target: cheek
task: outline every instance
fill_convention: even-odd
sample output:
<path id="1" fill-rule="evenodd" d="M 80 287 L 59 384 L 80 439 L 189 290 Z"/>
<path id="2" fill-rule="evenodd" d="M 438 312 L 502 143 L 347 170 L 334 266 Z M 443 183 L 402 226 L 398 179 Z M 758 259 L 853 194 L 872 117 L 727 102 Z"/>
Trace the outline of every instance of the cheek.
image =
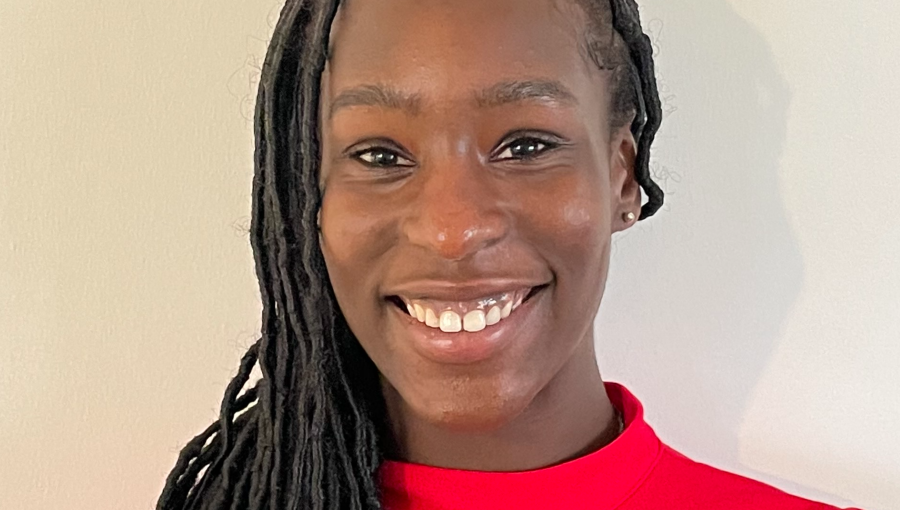
<path id="1" fill-rule="evenodd" d="M 582 199 L 576 199 L 564 205 L 561 217 L 561 224 L 568 230 L 581 231 L 586 229 L 590 229 L 596 220 L 597 211 L 591 208 L 597 205 Z"/>
<path id="2" fill-rule="evenodd" d="M 379 264 L 390 240 L 385 234 L 385 219 L 371 211 L 367 205 L 354 194 L 338 189 L 326 189 L 322 203 L 320 242 L 330 281 L 341 310 L 354 332 L 370 327 L 378 320 L 378 276 L 382 269 Z"/>
<path id="3" fill-rule="evenodd" d="M 556 218 L 550 226 L 555 229 L 555 266 L 558 270 L 561 290 L 567 297 L 576 299 L 591 308 L 598 297 L 595 292 L 604 286 L 607 268 L 610 238 L 607 208 L 600 196 L 578 194 L 560 205 Z"/>
<path id="4" fill-rule="evenodd" d="M 556 282 L 554 305 L 557 322 L 553 326 L 558 332 L 567 331 L 573 341 L 578 340 L 592 322 L 600 303 L 609 265 L 610 225 L 608 197 L 602 184 L 581 174 L 545 188 L 542 199 L 531 205 L 529 237 L 555 273 Z"/>
<path id="5" fill-rule="evenodd" d="M 545 256 L 551 259 L 556 258 L 561 267 L 568 268 L 569 264 L 585 262 L 584 258 L 592 258 L 609 237 L 608 199 L 600 183 L 594 180 L 575 177 L 558 181 L 552 185 L 543 188 L 539 196 L 535 196 L 527 206 L 531 234 L 542 241 L 538 244 L 544 248 Z"/>
<path id="6" fill-rule="evenodd" d="M 388 220 L 385 215 L 373 214 L 373 208 L 369 202 L 356 194 L 339 189 L 326 189 L 322 200 L 321 221 L 321 236 L 323 253 L 327 263 L 342 271 L 360 272 L 371 269 L 368 265 L 388 246 L 384 234 Z"/>

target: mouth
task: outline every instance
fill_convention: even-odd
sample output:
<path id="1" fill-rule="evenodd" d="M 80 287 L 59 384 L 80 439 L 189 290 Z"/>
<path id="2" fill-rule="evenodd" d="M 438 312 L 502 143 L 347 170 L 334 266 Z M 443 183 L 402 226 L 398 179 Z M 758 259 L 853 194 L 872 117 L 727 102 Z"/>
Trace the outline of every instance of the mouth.
<path id="1" fill-rule="evenodd" d="M 387 300 L 402 312 L 427 327 L 439 330 L 445 333 L 476 332 L 492 327 L 506 320 L 524 304 L 550 284 L 545 284 L 532 287 L 513 289 L 493 295 L 466 301 L 447 301 L 425 298 L 414 298 L 398 295 L 387 296 Z"/>
<path id="2" fill-rule="evenodd" d="M 534 341 L 535 334 L 540 331 L 542 322 L 547 320 L 548 309 L 540 305 L 549 283 L 539 286 L 514 289 L 494 295 L 469 301 L 457 302 L 438 301 L 421 297 L 413 299 L 399 295 L 388 296 L 389 306 L 393 311 L 399 333 L 419 355 L 433 362 L 444 365 L 467 365 L 497 357 L 503 351 L 514 346 L 522 348 Z"/>

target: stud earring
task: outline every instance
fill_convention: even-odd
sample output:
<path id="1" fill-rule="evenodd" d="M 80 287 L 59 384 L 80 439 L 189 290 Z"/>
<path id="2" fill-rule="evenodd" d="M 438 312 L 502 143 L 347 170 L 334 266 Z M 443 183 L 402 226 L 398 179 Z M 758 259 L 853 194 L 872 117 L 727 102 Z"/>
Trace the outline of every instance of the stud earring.
<path id="1" fill-rule="evenodd" d="M 623 220 L 627 223 L 629 223 L 635 220 L 636 216 L 633 212 L 628 212 L 623 214 Z"/>

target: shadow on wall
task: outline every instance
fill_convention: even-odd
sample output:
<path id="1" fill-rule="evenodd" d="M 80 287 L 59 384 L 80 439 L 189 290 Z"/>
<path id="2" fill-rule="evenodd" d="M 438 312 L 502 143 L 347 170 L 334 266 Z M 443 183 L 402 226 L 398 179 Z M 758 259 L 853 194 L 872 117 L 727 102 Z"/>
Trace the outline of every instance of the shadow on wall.
<path id="1" fill-rule="evenodd" d="M 641 1 L 643 21 L 657 47 L 657 71 L 666 114 L 653 154 L 654 173 L 667 194 L 667 203 L 657 216 L 616 237 L 606 295 L 595 326 L 599 363 L 605 378 L 625 382 L 646 403 L 648 419 L 667 443 L 698 460 L 775 484 L 795 494 L 822 500 L 830 499 L 816 492 L 749 470 L 738 463 L 738 432 L 749 398 L 780 336 L 783 324 L 803 284 L 803 263 L 781 199 L 778 176 L 791 95 L 765 40 L 723 0 L 693 0 L 687 3 L 662 0 Z"/>

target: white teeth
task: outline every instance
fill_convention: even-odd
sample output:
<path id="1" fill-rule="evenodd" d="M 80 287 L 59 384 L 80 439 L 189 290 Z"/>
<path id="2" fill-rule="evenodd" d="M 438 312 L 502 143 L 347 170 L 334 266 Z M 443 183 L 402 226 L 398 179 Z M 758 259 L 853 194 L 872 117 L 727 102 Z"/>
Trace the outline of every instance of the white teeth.
<path id="1" fill-rule="evenodd" d="M 501 320 L 501 309 L 497 306 L 493 306 L 486 315 L 485 322 L 486 326 L 493 325 L 497 323 Z"/>
<path id="2" fill-rule="evenodd" d="M 424 309 L 421 305 L 417 304 L 413 304 L 416 318 L 421 322 L 425 322 L 425 311 Z"/>
<path id="3" fill-rule="evenodd" d="M 477 332 L 494 325 L 505 319 L 522 304 L 529 289 L 522 289 L 503 293 L 496 296 L 482 298 L 468 303 L 444 302 L 421 299 L 412 300 L 401 297 L 410 316 L 430 327 L 439 329 L 445 332 L 459 332 L 464 330 L 470 332 Z"/>
<path id="4" fill-rule="evenodd" d="M 455 312 L 447 310 L 441 313 L 439 321 L 439 326 L 442 332 L 459 332 L 462 328 L 461 317 Z"/>
<path id="5" fill-rule="evenodd" d="M 438 328 L 440 324 L 440 320 L 439 319 L 431 308 L 427 308 L 425 312 L 425 324 L 430 327 Z"/>
<path id="6" fill-rule="evenodd" d="M 463 329 L 469 332 L 475 332 L 483 330 L 486 326 L 486 318 L 484 312 L 481 310 L 473 310 L 466 314 L 463 319 Z"/>

